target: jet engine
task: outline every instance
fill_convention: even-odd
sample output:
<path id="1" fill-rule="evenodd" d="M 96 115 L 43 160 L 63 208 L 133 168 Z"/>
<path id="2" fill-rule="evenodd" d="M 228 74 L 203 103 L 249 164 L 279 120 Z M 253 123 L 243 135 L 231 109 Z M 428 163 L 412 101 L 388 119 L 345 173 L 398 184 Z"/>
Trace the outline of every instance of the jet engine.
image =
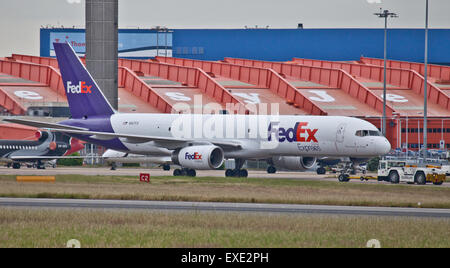
<path id="1" fill-rule="evenodd" d="M 185 168 L 188 168 L 196 170 L 204 170 L 217 169 L 223 164 L 224 160 L 224 152 L 220 147 L 209 145 L 203 146 L 194 146 L 186 147 L 180 150 L 175 151 L 172 155 L 172 162 Z"/>
<path id="2" fill-rule="evenodd" d="M 303 157 L 281 156 L 277 156 L 279 157 L 274 157 L 271 159 L 272 164 L 276 167 L 281 169 L 285 169 L 295 171 L 302 171 L 313 168 L 316 163 L 317 158 L 313 157 Z"/>

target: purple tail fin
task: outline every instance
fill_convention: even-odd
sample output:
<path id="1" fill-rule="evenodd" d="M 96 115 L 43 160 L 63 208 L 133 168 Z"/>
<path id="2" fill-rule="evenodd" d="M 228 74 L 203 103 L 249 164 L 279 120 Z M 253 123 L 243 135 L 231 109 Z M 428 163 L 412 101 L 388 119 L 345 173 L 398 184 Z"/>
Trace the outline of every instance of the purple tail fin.
<path id="1" fill-rule="evenodd" d="M 54 47 L 63 81 L 66 90 L 66 94 L 68 101 L 72 118 L 84 118 L 100 116 L 109 116 L 115 113 L 115 111 L 107 100 L 98 86 L 76 54 L 70 45 L 66 43 L 54 43 Z"/>

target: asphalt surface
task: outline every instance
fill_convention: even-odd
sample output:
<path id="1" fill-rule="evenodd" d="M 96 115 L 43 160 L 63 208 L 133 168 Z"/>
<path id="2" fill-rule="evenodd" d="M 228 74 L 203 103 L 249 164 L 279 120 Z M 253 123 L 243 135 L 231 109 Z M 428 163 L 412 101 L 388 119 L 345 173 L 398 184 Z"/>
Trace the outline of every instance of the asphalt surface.
<path id="1" fill-rule="evenodd" d="M 47 208 L 82 209 L 97 209 L 120 210 L 125 209 L 130 210 L 167 211 L 225 212 L 230 212 L 247 213 L 251 212 L 258 213 L 278 213 L 303 214 L 351 215 L 362 216 L 396 216 L 450 218 L 450 209 L 399 208 L 364 207 L 329 206 L 317 205 L 298 205 L 276 204 L 258 204 L 236 203 L 187 202 L 144 201 L 104 200 L 83 200 L 61 199 L 39 199 L 17 198 L 0 198 L 0 206 L 5 207 L 38 208 L 42 209 Z"/>
<path id="2" fill-rule="evenodd" d="M 40 170 L 23 167 L 19 170 L 15 170 L 11 168 L 0 167 L 0 174 L 9 175 L 41 175 L 45 176 L 62 175 L 70 174 L 71 175 L 100 176 L 134 176 L 138 177 L 140 173 L 148 173 L 152 176 L 172 176 L 174 170 L 168 171 L 164 171 L 160 169 L 128 168 L 120 168 L 114 171 L 104 167 L 97 168 L 81 167 L 72 168 L 68 167 L 47 168 L 46 170 Z M 283 179 L 289 179 L 304 180 L 308 181 L 312 180 L 338 182 L 336 174 L 317 175 L 315 172 L 278 172 L 275 174 L 269 174 L 262 170 L 249 170 L 249 178 Z M 223 170 L 203 170 L 197 171 L 197 177 L 225 177 Z M 376 180 L 371 180 L 362 182 L 358 179 L 350 180 L 350 183 L 380 184 L 392 185 L 387 182 L 379 182 Z M 450 183 L 447 182 L 440 186 L 435 186 L 432 184 L 427 184 L 427 187 L 450 187 Z M 415 185 L 418 187 L 425 187 L 423 186 Z"/>

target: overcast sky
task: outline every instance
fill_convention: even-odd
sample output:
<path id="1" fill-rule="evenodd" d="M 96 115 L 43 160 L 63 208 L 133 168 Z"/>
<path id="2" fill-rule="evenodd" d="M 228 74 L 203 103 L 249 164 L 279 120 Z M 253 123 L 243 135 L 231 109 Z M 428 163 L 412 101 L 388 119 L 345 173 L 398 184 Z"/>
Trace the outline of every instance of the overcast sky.
<path id="1" fill-rule="evenodd" d="M 291 28 L 295 28 L 298 23 L 303 23 L 305 28 L 374 28 L 383 27 L 383 21 L 373 15 L 380 7 L 398 13 L 400 17 L 390 21 L 392 27 L 399 28 L 423 28 L 425 16 L 425 0 L 162 0 L 119 0 L 119 28 L 131 28 L 135 27 L 148 28 L 159 25 L 171 28 L 244 28 L 244 26 L 254 27 Z M 8 56 L 12 53 L 39 55 L 39 28 L 46 25 L 72 27 L 84 27 L 85 9 L 85 0 L 0 0 L 0 9 L 3 13 L 0 17 L 0 34 L 2 42 L 0 44 L 0 56 Z M 450 0 L 430 0 L 430 28 L 450 28 Z"/>

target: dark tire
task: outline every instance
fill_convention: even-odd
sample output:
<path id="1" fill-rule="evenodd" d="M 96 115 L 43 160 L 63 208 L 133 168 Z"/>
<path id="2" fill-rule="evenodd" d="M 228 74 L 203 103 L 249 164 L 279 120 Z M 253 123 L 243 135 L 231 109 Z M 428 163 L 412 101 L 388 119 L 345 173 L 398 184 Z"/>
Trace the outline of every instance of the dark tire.
<path id="1" fill-rule="evenodd" d="M 271 174 L 275 174 L 277 170 L 274 166 L 269 166 L 267 169 L 267 173 Z"/>
<path id="2" fill-rule="evenodd" d="M 426 183 L 426 178 L 424 173 L 422 172 L 418 172 L 415 177 L 415 180 L 417 184 L 421 185 L 425 185 Z"/>
<path id="3" fill-rule="evenodd" d="M 166 171 L 170 171 L 170 167 L 171 169 L 170 165 L 163 165 L 163 170 Z"/>
<path id="4" fill-rule="evenodd" d="M 245 169 L 241 169 L 239 172 L 239 177 L 246 178 L 248 177 L 248 171 Z"/>
<path id="5" fill-rule="evenodd" d="M 348 176 L 347 176 L 344 174 L 340 174 L 338 177 L 339 182 L 347 182 L 349 181 Z"/>
<path id="6" fill-rule="evenodd" d="M 321 167 L 317 169 L 317 173 L 318 175 L 322 175 L 326 174 L 326 169 L 322 167 Z"/>
<path id="7" fill-rule="evenodd" d="M 225 176 L 228 177 L 232 177 L 233 175 L 233 170 L 231 169 L 227 169 L 225 172 Z"/>
<path id="8" fill-rule="evenodd" d="M 433 184 L 439 186 L 443 184 L 443 181 L 439 181 L 441 182 L 433 182 Z"/>
<path id="9" fill-rule="evenodd" d="M 13 163 L 12 167 L 14 168 L 12 169 L 20 169 L 21 167 L 20 163 Z"/>
<path id="10" fill-rule="evenodd" d="M 397 171 L 391 171 L 389 174 L 389 181 L 393 184 L 398 184 L 400 181 L 399 175 Z"/>
<path id="11" fill-rule="evenodd" d="M 188 169 L 187 172 L 187 176 L 192 177 L 196 177 L 196 171 L 193 169 Z"/>
<path id="12" fill-rule="evenodd" d="M 181 176 L 182 175 L 182 171 L 179 169 L 175 169 L 173 172 L 173 176 L 178 177 L 176 176 Z"/>

